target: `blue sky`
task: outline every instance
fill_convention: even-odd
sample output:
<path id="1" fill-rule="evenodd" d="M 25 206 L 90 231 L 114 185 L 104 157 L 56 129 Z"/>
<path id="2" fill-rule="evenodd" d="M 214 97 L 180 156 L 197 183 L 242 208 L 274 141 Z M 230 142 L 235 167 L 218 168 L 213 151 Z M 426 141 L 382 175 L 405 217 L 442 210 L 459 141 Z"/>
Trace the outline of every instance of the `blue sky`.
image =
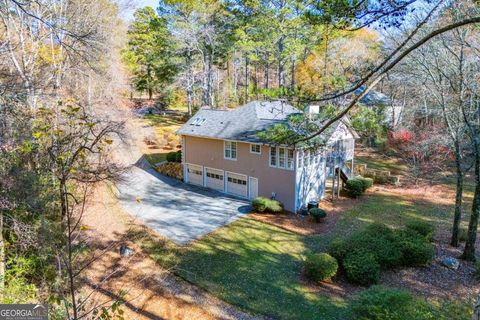
<path id="1" fill-rule="evenodd" d="M 126 19 L 129 20 L 133 18 L 133 14 L 136 8 L 138 8 L 148 6 L 155 8 L 158 6 L 159 1 L 157 0 L 136 0 L 132 1 L 131 6 L 128 10 L 124 10 L 121 15 Z"/>

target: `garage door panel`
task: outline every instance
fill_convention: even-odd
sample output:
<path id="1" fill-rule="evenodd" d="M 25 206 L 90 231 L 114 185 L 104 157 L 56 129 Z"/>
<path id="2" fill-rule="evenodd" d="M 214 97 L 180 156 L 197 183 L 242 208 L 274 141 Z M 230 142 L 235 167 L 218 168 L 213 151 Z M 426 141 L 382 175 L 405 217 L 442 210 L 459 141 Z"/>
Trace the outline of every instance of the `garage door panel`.
<path id="1" fill-rule="evenodd" d="M 217 190 L 224 192 L 224 172 L 221 170 L 214 169 L 210 168 L 205 168 L 205 173 L 206 187 Z"/>
<path id="2" fill-rule="evenodd" d="M 227 193 L 238 196 L 246 198 L 248 193 L 247 184 L 247 176 L 233 173 L 231 173 L 230 172 L 226 174 L 227 178 Z"/>
<path id="3" fill-rule="evenodd" d="M 202 166 L 192 165 L 187 165 L 188 182 L 196 185 L 203 186 L 203 168 Z"/>

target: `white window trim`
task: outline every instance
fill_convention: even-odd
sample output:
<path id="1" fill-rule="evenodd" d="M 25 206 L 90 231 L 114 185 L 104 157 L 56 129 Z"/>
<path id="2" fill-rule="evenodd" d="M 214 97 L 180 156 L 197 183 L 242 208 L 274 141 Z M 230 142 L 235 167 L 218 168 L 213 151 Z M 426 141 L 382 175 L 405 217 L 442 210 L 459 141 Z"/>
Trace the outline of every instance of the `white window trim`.
<path id="1" fill-rule="evenodd" d="M 257 144 L 251 143 L 250 146 L 250 153 L 260 155 L 261 153 L 261 144 Z M 260 151 L 258 152 L 256 152 L 252 151 L 252 146 L 258 146 L 260 147 Z"/>
<path id="2" fill-rule="evenodd" d="M 295 158 L 295 152 L 294 152 L 292 160 L 292 167 L 288 169 L 288 154 L 289 148 L 283 147 L 276 147 L 270 146 L 268 152 L 269 152 L 269 156 L 268 161 L 269 167 L 274 168 L 286 170 L 290 171 L 294 171 L 295 169 L 295 162 L 294 164 Z M 276 152 L 276 165 L 272 165 L 271 162 L 271 148 L 275 148 Z M 279 150 L 284 148 L 284 167 L 280 167 L 279 162 L 280 164 L 280 154 Z"/>
<path id="3" fill-rule="evenodd" d="M 224 145 L 223 152 L 223 156 L 225 160 L 229 160 L 236 161 L 238 157 L 238 143 L 235 141 L 228 140 L 224 140 L 224 142 L 223 147 Z M 226 143 L 229 142 L 231 147 L 231 143 L 235 143 L 236 147 L 236 157 L 234 158 L 232 157 L 226 157 L 225 155 L 226 147 Z M 231 156 L 231 150 L 232 150 L 230 146 L 230 156 Z"/>
<path id="4" fill-rule="evenodd" d="M 270 146 L 268 152 L 269 150 L 269 166 L 273 168 L 277 168 L 278 166 L 278 149 L 279 148 Z M 274 148 L 275 148 L 276 152 L 275 150 L 276 154 L 275 152 L 276 160 L 275 165 L 272 165 L 272 158 L 271 149 Z"/>

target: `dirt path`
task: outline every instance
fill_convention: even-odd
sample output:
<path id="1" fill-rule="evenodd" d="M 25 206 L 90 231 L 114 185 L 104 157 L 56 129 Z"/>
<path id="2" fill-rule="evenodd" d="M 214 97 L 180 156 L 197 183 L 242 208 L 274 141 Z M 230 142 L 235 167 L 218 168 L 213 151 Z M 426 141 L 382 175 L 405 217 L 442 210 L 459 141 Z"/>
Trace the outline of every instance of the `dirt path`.
<path id="1" fill-rule="evenodd" d="M 93 301 L 102 302 L 109 298 L 119 298 L 122 290 L 126 292 L 124 298 L 126 302 L 123 308 L 125 312 L 125 319 L 263 319 L 259 317 L 255 317 L 242 312 L 191 284 L 184 281 L 158 265 L 141 251 L 135 244 L 127 240 L 127 230 L 138 222 L 124 212 L 108 189 L 104 186 L 96 191 L 96 201 L 89 207 L 84 219 L 84 228 L 90 247 L 95 249 L 96 254 L 100 256 L 89 268 L 86 277 L 90 282 L 86 290 L 91 291 L 93 287 L 98 292 L 93 295 Z M 128 257 L 121 257 L 118 250 L 123 243 L 127 245 L 136 252 Z"/>
<path id="2" fill-rule="evenodd" d="M 97 304 L 122 297 L 126 302 L 123 307 L 125 319 L 133 320 L 141 319 L 263 319 L 242 312 L 230 305 L 210 295 L 203 290 L 175 276 L 169 271 L 162 268 L 140 250 L 135 244 L 128 240 L 127 233 L 130 227 L 141 224 L 131 216 L 127 214 L 119 204 L 112 190 L 103 185 L 98 187 L 91 198 L 93 200 L 89 205 L 83 218 L 83 230 L 89 246 L 99 257 L 89 267 L 85 274 L 86 294 L 94 292 L 90 300 Z M 126 135 L 121 142 L 117 139 L 114 143 L 114 151 L 113 158 L 120 164 L 124 166 L 134 165 L 145 153 L 149 153 L 148 146 L 144 143 L 145 138 L 154 135 L 154 128 L 146 121 L 137 116 L 130 108 L 119 108 L 110 111 L 109 117 L 125 122 L 125 129 Z M 123 243 L 134 250 L 134 254 L 128 257 L 120 257 L 119 250 Z"/>

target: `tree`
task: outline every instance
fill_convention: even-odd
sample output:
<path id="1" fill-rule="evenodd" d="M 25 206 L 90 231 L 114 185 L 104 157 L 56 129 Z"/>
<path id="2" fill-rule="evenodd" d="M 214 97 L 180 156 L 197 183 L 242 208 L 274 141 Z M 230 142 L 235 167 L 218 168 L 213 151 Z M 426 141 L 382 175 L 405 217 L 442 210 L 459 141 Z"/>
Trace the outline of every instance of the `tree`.
<path id="1" fill-rule="evenodd" d="M 167 21 L 156 14 L 153 8 L 149 7 L 145 7 L 137 10 L 134 15 L 135 21 L 131 24 L 127 33 L 128 41 L 126 50 L 124 52 L 124 59 L 133 74 L 133 82 L 137 90 L 143 91 L 147 91 L 149 99 L 152 99 L 153 94 L 161 92 L 166 86 L 172 82 L 176 72 L 176 67 L 172 53 L 173 52 L 172 37 L 167 27 Z"/>

